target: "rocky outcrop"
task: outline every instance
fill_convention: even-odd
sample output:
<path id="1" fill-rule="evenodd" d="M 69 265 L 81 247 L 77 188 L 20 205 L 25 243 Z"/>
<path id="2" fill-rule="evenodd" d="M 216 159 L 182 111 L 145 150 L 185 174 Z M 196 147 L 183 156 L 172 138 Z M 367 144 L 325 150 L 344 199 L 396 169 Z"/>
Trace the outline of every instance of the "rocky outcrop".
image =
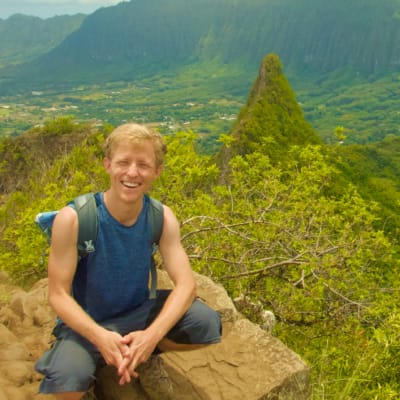
<path id="1" fill-rule="evenodd" d="M 175 400 L 240 400 L 305 400 L 309 398 L 309 368 L 298 356 L 265 330 L 245 319 L 237 310 L 223 288 L 204 276 L 197 275 L 198 287 L 198 295 L 211 306 L 221 313 L 223 321 L 223 339 L 221 343 L 201 350 L 183 353 L 170 353 L 162 356 L 174 386 Z M 10 285 L 4 275 L 0 276 L 0 399 L 25 400 L 32 399 L 43 400 L 49 397 L 36 394 L 40 378 L 33 370 L 34 362 L 47 347 L 51 339 L 51 331 L 55 316 L 46 303 L 47 279 L 41 280 L 28 292 Z M 138 384 L 121 386 L 117 384 L 115 372 L 112 367 L 105 367 L 99 374 L 97 383 L 93 393 L 89 394 L 85 397 L 107 400 L 148 400 Z M 163 271 L 159 271 L 160 280 L 159 287 L 169 287 L 170 283 Z"/>

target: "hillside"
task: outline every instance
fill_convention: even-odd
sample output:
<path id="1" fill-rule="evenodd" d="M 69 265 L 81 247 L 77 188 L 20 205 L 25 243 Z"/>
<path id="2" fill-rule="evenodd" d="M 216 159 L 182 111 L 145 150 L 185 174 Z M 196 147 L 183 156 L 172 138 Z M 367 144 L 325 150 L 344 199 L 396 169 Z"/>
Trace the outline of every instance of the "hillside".
<path id="1" fill-rule="evenodd" d="M 20 69 L 1 73 L 12 87 L 22 82 L 30 87 L 47 82 L 77 82 L 99 80 L 136 79 L 142 76 L 173 69 L 181 65 L 205 62 L 216 60 L 225 64 L 239 63 L 254 73 L 257 68 L 257 63 L 264 55 L 272 52 L 279 55 L 289 74 L 310 75 L 320 78 L 325 74 L 341 70 L 363 75 L 382 74 L 396 70 L 400 56 L 400 50 L 396 44 L 400 36 L 399 4 L 397 0 L 381 0 L 378 7 L 375 0 L 341 0 L 328 4 L 322 0 L 249 0 L 244 3 L 236 0 L 199 0 L 193 3 L 180 0 L 132 0 L 115 6 L 98 10 L 85 19 L 81 27 L 70 35 L 56 48 Z"/>
<path id="2" fill-rule="evenodd" d="M 236 155 L 242 155 L 258 151 L 269 156 L 273 162 L 284 161 L 288 156 L 287 150 L 294 145 L 306 146 L 308 144 L 322 144 L 321 140 L 310 124 L 306 121 L 302 110 L 295 98 L 295 94 L 286 77 L 279 57 L 273 53 L 265 57 L 261 62 L 258 75 L 254 82 L 245 105 L 240 112 L 236 121 L 230 133 L 230 141 L 223 147 L 222 165 L 227 165 L 231 154 Z"/>
<path id="3" fill-rule="evenodd" d="M 7 19 L 0 19 L 0 67 L 12 64 L 18 64 L 29 61 L 51 50 L 61 43 L 64 38 L 80 27 L 85 15 L 79 14 L 72 16 L 57 16 L 52 18 L 44 19 L 19 14 L 15 14 Z"/>
<path id="4" fill-rule="evenodd" d="M 343 185 L 343 181 L 347 182 L 351 181 L 356 186 L 365 199 L 379 203 L 382 210 L 378 224 L 381 227 L 386 231 L 392 234 L 394 238 L 398 238 L 400 230 L 400 217 L 398 211 L 398 206 L 400 203 L 400 137 L 392 136 L 375 143 L 363 145 L 354 145 L 337 147 L 334 156 L 334 162 L 343 173 L 342 178 L 344 179 L 337 182 L 338 185 Z"/>

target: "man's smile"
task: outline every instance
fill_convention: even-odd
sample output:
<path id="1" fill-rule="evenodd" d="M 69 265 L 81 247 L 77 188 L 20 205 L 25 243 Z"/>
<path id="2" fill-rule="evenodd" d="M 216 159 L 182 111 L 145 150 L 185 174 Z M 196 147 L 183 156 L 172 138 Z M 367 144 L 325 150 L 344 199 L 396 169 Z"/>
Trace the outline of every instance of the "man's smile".
<path id="1" fill-rule="evenodd" d="M 130 188 L 132 189 L 140 186 L 140 184 L 138 183 L 129 182 L 125 181 L 122 181 L 122 183 L 125 187 Z"/>

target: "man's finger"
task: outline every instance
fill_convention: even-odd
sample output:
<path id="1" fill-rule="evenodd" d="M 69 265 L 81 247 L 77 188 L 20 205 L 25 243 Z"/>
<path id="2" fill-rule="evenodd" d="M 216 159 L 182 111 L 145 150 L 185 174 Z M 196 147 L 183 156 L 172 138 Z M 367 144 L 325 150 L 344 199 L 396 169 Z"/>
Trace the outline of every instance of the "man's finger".
<path id="1" fill-rule="evenodd" d="M 125 369 L 125 370 L 121 377 L 119 381 L 119 384 L 122 385 L 126 383 L 129 383 L 131 381 L 131 377 L 127 369 Z"/>
<path id="2" fill-rule="evenodd" d="M 130 359 L 128 358 L 123 358 L 122 362 L 119 364 L 118 369 L 118 375 L 123 376 L 126 371 L 128 370 L 128 366 L 130 363 Z M 129 372 L 128 373 L 129 375 Z"/>

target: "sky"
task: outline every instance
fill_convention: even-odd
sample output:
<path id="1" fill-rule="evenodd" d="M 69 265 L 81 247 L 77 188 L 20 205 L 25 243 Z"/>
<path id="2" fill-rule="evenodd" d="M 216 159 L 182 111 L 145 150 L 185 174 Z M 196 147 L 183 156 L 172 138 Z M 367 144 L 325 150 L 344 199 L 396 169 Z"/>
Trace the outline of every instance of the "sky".
<path id="1" fill-rule="evenodd" d="M 101 7 L 111 6 L 119 3 L 123 0 L 0 0 L 0 18 L 5 19 L 16 13 L 21 13 L 26 15 L 37 16 L 43 18 L 48 18 L 57 15 L 71 15 L 79 13 L 89 14 Z"/>

